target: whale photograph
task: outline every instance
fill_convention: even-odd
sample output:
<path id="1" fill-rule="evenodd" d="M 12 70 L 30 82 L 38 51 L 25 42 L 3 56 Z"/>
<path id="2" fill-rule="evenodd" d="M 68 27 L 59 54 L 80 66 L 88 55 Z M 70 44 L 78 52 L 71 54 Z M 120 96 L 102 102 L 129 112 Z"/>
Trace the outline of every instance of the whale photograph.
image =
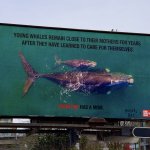
<path id="1" fill-rule="evenodd" d="M 62 86 L 72 91 L 78 91 L 86 93 L 97 93 L 110 94 L 112 90 L 130 86 L 132 86 L 134 82 L 132 75 L 128 75 L 121 73 L 116 73 L 110 72 L 106 70 L 87 70 L 89 69 L 83 70 L 75 70 L 61 73 L 51 73 L 41 74 L 36 71 L 33 68 L 26 59 L 22 52 L 20 50 L 19 55 L 24 69 L 27 75 L 27 77 L 23 90 L 23 95 L 27 94 L 27 93 L 32 85 L 36 80 L 40 78 L 44 78 Z M 66 65 L 71 65 L 78 68 L 82 66 L 87 67 L 94 66 L 96 66 L 96 63 L 92 61 L 86 60 L 70 60 L 68 61 L 63 61 L 62 63 Z"/>

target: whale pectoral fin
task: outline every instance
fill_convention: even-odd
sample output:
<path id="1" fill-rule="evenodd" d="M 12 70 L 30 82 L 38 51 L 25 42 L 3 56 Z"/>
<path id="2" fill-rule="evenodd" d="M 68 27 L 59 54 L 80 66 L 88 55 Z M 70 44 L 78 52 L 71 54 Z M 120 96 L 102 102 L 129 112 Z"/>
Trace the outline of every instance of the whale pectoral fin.
<path id="1" fill-rule="evenodd" d="M 111 93 L 111 91 L 107 91 L 107 93 L 105 94 L 110 95 Z"/>
<path id="2" fill-rule="evenodd" d="M 29 77 L 26 81 L 23 89 L 23 96 L 26 95 L 29 89 L 32 85 L 34 81 L 34 78 Z"/>
<path id="3" fill-rule="evenodd" d="M 109 68 L 105 68 L 105 72 L 109 73 L 110 71 L 110 69 Z"/>

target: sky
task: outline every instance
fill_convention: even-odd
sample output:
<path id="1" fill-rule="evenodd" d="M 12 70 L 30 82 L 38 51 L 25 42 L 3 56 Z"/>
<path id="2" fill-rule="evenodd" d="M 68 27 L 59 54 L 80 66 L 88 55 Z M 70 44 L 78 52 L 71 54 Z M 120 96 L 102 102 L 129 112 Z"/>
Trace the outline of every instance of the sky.
<path id="1" fill-rule="evenodd" d="M 53 27 L 58 27 L 69 28 L 82 29 L 99 30 L 110 31 L 113 29 L 122 32 L 150 33 L 150 1 L 148 0 L 23 0 L 25 1 L 17 0 L 0 0 L 0 22 L 3 23 L 19 24 L 32 25 L 44 26 Z"/>

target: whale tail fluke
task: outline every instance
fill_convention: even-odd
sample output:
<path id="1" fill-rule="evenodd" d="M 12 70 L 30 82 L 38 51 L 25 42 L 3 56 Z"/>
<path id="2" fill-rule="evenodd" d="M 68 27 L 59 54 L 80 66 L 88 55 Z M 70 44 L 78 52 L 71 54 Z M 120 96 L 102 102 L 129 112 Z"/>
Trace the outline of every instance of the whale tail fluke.
<path id="1" fill-rule="evenodd" d="M 24 85 L 23 92 L 23 96 L 26 95 L 32 85 L 37 78 L 39 78 L 39 76 L 40 76 L 38 72 L 36 72 L 28 62 L 21 51 L 20 50 L 19 54 L 23 67 L 27 75 L 27 78 Z"/>

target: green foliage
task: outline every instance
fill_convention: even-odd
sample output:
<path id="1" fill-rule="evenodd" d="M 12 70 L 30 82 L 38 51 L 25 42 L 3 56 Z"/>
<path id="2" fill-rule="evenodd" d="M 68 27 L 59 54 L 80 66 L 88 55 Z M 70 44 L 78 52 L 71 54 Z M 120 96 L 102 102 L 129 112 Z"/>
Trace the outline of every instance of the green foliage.
<path id="1" fill-rule="evenodd" d="M 30 138 L 30 140 L 26 141 L 26 142 L 28 146 L 28 149 L 30 146 L 30 149 L 27 150 L 76 150 L 78 149 L 74 146 L 72 145 L 70 148 L 70 142 L 69 135 L 67 134 L 58 134 L 54 133 L 56 134 L 46 134 L 38 135 L 34 137 Z M 102 150 L 102 148 L 101 144 L 97 143 L 92 143 L 88 140 L 87 136 L 83 135 L 82 135 L 79 141 L 80 149 L 81 150 Z M 33 145 L 31 146 L 30 142 L 32 141 Z"/>
<path id="2" fill-rule="evenodd" d="M 68 150 L 69 148 L 69 136 L 65 134 L 44 134 L 46 135 L 41 135 L 38 137 L 38 141 L 37 142 L 31 150 Z"/>
<path id="3" fill-rule="evenodd" d="M 85 150 L 86 149 L 88 140 L 86 136 L 82 135 L 84 136 L 81 136 L 80 141 L 80 150 Z"/>
<path id="4" fill-rule="evenodd" d="M 110 150 L 123 150 L 123 144 L 119 143 L 109 143 L 107 144 L 109 149 Z"/>
<path id="5" fill-rule="evenodd" d="M 77 149 L 73 144 L 71 147 L 70 142 L 70 138 L 69 134 L 66 134 L 55 133 L 51 134 L 31 135 L 22 139 L 20 143 L 20 149 L 23 150 L 77 150 Z M 78 141 L 80 146 L 80 150 L 103 150 L 104 144 L 97 141 L 90 141 L 85 135 L 81 135 L 80 140 Z M 107 145 L 107 146 L 109 149 L 110 150 L 123 150 L 124 144 L 108 142 Z"/>
<path id="6" fill-rule="evenodd" d="M 80 150 L 103 150 L 103 147 L 100 143 L 96 142 L 93 143 L 88 140 L 87 136 L 83 135 L 82 135 L 79 142 L 80 142 Z"/>

